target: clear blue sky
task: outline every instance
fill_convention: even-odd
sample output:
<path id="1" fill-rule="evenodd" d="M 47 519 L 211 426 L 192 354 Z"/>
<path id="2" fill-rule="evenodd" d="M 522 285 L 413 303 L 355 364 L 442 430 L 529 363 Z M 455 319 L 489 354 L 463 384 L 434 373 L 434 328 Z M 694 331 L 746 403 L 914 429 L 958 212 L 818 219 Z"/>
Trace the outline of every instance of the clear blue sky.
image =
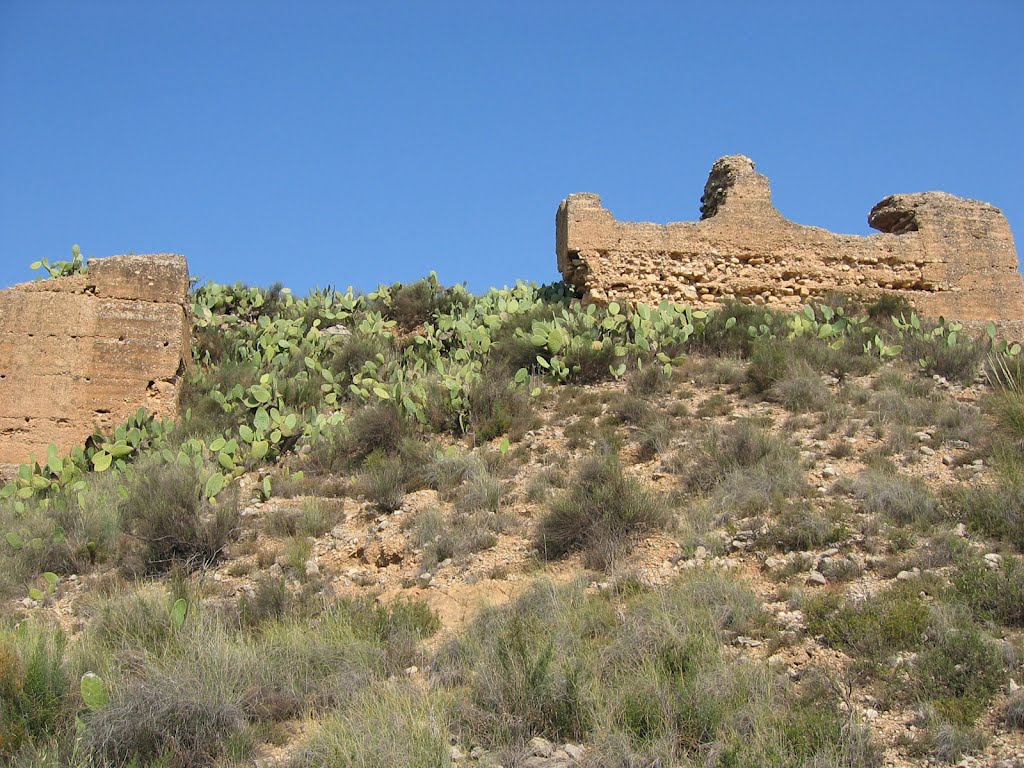
<path id="1" fill-rule="evenodd" d="M 1024 0 L 861 2 L 471 2 L 209 2 L 0 0 L 0 286 L 30 278 L 29 261 L 65 258 L 76 241 L 88 255 L 169 251 L 187 254 L 193 275 L 262 285 L 278 280 L 301 291 L 319 283 L 371 289 L 381 282 L 410 281 L 434 269 L 446 283 L 467 281 L 472 290 L 527 280 L 556 280 L 553 219 L 558 201 L 572 191 L 597 191 L 618 218 L 659 221 L 695 220 L 707 171 L 720 154 L 747 153 L 772 180 L 777 207 L 795 221 L 864 234 L 868 209 L 886 194 L 941 189 L 1001 206 L 1024 247 Z"/>

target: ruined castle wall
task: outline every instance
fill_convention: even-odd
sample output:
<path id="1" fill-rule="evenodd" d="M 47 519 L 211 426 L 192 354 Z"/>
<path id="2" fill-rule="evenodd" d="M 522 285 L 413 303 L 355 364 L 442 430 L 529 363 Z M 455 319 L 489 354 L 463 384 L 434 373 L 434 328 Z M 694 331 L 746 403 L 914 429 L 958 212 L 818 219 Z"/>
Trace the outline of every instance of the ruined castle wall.
<path id="1" fill-rule="evenodd" d="M 1008 222 L 995 206 L 938 192 L 890 196 L 874 207 L 868 222 L 882 233 L 865 237 L 835 234 L 820 228 L 800 225 L 786 219 L 772 206 L 768 178 L 755 172 L 753 162 L 739 155 L 720 159 L 712 169 L 702 200 L 702 221 L 664 224 L 618 222 L 596 194 L 574 194 L 561 203 L 556 218 L 556 247 L 561 274 L 590 300 L 605 302 L 615 298 L 654 303 L 664 300 L 712 303 L 728 299 L 788 309 L 836 290 L 868 300 L 884 291 L 900 293 L 927 315 L 974 319 L 1024 320 L 1024 287 Z"/>
<path id="2" fill-rule="evenodd" d="M 178 380 L 190 358 L 190 328 L 187 301 L 189 282 L 187 265 L 183 256 L 182 255 L 118 256 L 90 261 L 88 273 L 21 284 L 0 292 L 0 464 L 23 463 L 33 456 L 44 461 L 48 444 L 53 443 L 63 452 L 83 443 L 96 429 L 111 430 L 142 406 L 161 418 L 175 416 Z"/>

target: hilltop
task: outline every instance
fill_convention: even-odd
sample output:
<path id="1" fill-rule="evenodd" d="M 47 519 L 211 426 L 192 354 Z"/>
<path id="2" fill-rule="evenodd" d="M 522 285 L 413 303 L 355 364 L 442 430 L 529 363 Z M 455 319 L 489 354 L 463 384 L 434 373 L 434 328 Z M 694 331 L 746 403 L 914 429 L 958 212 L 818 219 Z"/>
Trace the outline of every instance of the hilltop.
<path id="1" fill-rule="evenodd" d="M 824 766 L 1020 765 L 1024 755 L 1024 544 L 1024 375 L 1019 346 L 952 321 L 923 319 L 902 299 L 886 295 L 864 305 L 836 293 L 789 314 L 753 304 L 583 303 L 569 285 L 522 285 L 477 296 L 430 278 L 361 295 L 327 288 L 300 299 L 285 289 L 204 284 L 190 290 L 191 364 L 177 387 L 179 418 L 160 421 L 144 410 L 75 450 L 23 468 L 0 494 L 0 589 L 5 607 L 0 632 L 0 755 L 12 765 L 265 766 Z"/>

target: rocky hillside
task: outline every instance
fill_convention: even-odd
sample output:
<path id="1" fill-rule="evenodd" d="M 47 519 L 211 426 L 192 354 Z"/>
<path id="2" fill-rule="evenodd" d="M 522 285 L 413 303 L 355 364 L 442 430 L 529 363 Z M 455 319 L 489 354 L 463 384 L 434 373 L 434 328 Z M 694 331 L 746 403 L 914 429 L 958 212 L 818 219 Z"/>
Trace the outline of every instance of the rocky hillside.
<path id="1" fill-rule="evenodd" d="M 326 289 L 299 300 L 285 290 L 207 285 L 194 289 L 194 360 L 176 424 L 145 414 L 65 455 L 25 467 L 0 493 L 0 762 L 15 766 L 507 766 L 779 766 L 1023 765 L 1024 759 L 1024 524 L 1024 371 L 1019 352 L 990 332 L 973 339 L 958 323 L 927 323 L 898 301 L 855 307 L 839 296 L 790 316 L 739 303 L 704 312 L 671 305 L 583 307 L 564 286 L 518 286 L 479 297 L 429 279 L 360 296 Z"/>

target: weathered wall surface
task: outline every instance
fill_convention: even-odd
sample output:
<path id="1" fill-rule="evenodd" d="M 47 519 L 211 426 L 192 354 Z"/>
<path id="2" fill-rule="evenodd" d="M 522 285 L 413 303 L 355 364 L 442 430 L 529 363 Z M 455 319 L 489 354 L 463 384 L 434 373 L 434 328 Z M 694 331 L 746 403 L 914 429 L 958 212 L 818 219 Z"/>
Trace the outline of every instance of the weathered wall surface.
<path id="1" fill-rule="evenodd" d="M 176 414 L 177 382 L 190 358 L 190 324 L 186 306 L 189 284 L 187 265 L 183 256 L 162 254 L 142 256 L 117 256 L 90 261 L 87 274 L 25 283 L 0 292 L 0 465 L 26 462 L 32 454 L 43 461 L 50 442 L 65 451 L 84 442 L 97 428 L 109 431 L 142 406 L 162 418 Z"/>
<path id="2" fill-rule="evenodd" d="M 968 320 L 1024 320 L 1024 288 L 1010 226 L 998 208 L 986 203 L 964 199 L 940 192 L 894 195 L 878 203 L 869 214 L 868 223 L 882 234 L 867 236 L 842 235 L 788 221 L 773 207 L 768 179 L 755 171 L 751 159 L 738 155 L 721 158 L 713 165 L 701 202 L 702 221 L 664 224 L 618 222 L 596 194 L 573 194 L 561 202 L 556 217 L 556 248 L 559 268 L 565 280 L 584 292 L 588 299 L 603 302 L 618 298 L 656 303 L 663 299 L 707 303 L 731 299 L 786 309 L 834 290 L 868 299 L 885 290 L 902 294 L 925 314 Z"/>

